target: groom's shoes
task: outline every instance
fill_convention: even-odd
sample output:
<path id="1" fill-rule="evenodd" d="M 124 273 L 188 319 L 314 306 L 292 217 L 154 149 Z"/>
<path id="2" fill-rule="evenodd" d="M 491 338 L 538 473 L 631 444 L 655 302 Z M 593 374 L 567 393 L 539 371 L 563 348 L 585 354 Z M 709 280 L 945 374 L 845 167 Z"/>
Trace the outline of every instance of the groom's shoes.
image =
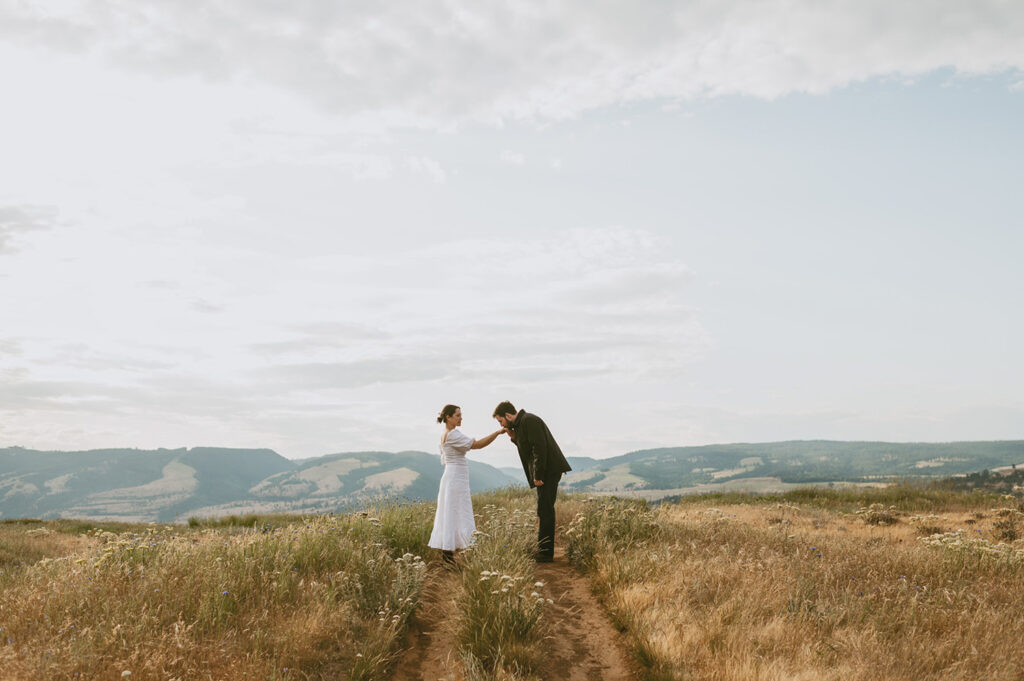
<path id="1" fill-rule="evenodd" d="M 535 554 L 535 561 L 538 563 L 549 563 L 553 562 L 553 555 L 539 552 Z"/>

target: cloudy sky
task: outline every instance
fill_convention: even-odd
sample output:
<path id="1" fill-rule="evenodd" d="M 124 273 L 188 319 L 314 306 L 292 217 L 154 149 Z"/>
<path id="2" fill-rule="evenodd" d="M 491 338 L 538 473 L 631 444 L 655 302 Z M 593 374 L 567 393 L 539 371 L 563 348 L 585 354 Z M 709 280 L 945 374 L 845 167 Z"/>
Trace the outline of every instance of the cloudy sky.
<path id="1" fill-rule="evenodd" d="M 327 2 L 0 1 L 0 445 L 62 450 L 105 447 L 266 446 L 292 458 L 355 450 L 434 450 L 439 433 L 433 417 L 447 401 L 462 405 L 469 435 L 487 434 L 494 405 L 505 398 L 546 418 L 567 454 L 603 457 L 654 446 L 817 438 L 932 441 L 1024 438 L 1024 223 L 1024 4 L 999 1 L 808 0 L 691 2 Z M 480 458 L 503 466 L 515 460 L 509 444 L 480 452 Z"/>

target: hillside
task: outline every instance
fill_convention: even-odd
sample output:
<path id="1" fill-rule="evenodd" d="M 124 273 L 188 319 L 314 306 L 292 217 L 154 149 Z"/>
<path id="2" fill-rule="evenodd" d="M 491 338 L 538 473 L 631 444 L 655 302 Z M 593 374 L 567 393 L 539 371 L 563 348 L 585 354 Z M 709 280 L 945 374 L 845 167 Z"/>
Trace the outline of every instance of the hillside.
<path id="1" fill-rule="evenodd" d="M 371 497 L 396 496 L 412 499 L 435 499 L 442 470 L 438 457 L 421 452 L 366 452 L 330 455 L 293 462 L 268 449 L 193 448 L 148 450 L 118 449 L 79 451 L 39 451 L 14 447 L 0 450 L 0 518 L 36 517 L 41 518 L 72 517 L 130 521 L 171 521 L 197 516 L 263 512 L 324 512 L 346 507 Z M 481 491 L 509 485 L 512 480 L 488 464 L 470 462 L 471 488 Z"/>
<path id="2" fill-rule="evenodd" d="M 294 462 L 269 449 L 182 448 L 149 450 L 113 449 L 70 452 L 38 451 L 14 447 L 0 450 L 0 518 L 36 518 L 77 517 L 135 522 L 184 520 L 188 517 L 254 513 L 318 513 L 340 510 L 372 498 L 435 499 L 442 470 L 437 456 L 415 451 L 338 453 Z M 941 443 L 911 443 L 797 441 L 772 443 L 715 445 L 644 450 L 602 460 L 585 457 L 569 457 L 573 470 L 563 480 L 564 490 L 639 495 L 654 498 L 697 492 L 729 490 L 780 491 L 807 484 L 880 482 L 897 477 L 940 479 L 1024 463 L 1024 441 Z M 470 461 L 471 486 L 474 492 L 524 483 L 521 468 L 500 469 L 475 461 Z"/>
<path id="3" fill-rule="evenodd" d="M 842 442 L 837 441 L 790 441 L 774 443 L 715 445 L 644 450 L 594 462 L 584 469 L 576 468 L 563 479 L 568 489 L 616 492 L 647 490 L 678 490 L 690 488 L 761 486 L 768 484 L 783 489 L 793 485 L 836 482 L 872 482 L 896 477 L 939 478 L 981 470 L 1024 463 L 1024 441 L 933 443 Z"/>

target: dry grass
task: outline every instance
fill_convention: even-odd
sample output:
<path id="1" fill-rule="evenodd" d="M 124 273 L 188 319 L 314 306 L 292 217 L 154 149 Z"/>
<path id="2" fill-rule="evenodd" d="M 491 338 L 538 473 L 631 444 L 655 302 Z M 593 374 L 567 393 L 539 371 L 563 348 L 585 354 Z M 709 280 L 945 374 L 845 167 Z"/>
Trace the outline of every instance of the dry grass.
<path id="1" fill-rule="evenodd" d="M 475 543 L 463 556 L 459 592 L 456 597 L 457 631 L 461 659 L 468 679 L 479 681 L 494 679 L 528 679 L 542 661 L 542 642 L 545 632 L 543 613 L 546 601 L 541 594 L 543 584 L 534 581 L 534 555 L 536 548 L 536 513 L 526 492 L 518 491 L 509 498 L 488 494 L 489 504 L 481 494 L 476 499 L 478 528 Z"/>
<path id="2" fill-rule="evenodd" d="M 878 679 L 1019 679 L 1019 642 L 1024 636 L 1024 543 L 1001 540 L 1020 522 L 1016 501 L 992 499 L 1002 506 L 979 507 L 972 495 L 949 496 L 945 505 L 933 497 L 922 498 L 918 514 L 911 496 L 889 505 L 868 494 L 844 501 L 813 499 L 804 503 L 765 498 L 758 503 L 719 505 L 693 500 L 651 511 L 626 501 L 571 501 L 579 513 L 566 533 L 571 560 L 590 572 L 612 616 L 628 631 L 648 678 L 720 680 L 831 679 L 874 681 Z M 926 537 L 920 528 L 943 528 L 945 535 Z M 884 523 L 875 522 L 882 511 L 888 517 Z"/>
<path id="3" fill-rule="evenodd" d="M 438 558 L 426 545 L 434 513 L 432 504 L 397 504 L 348 515 L 305 518 L 277 515 L 192 520 L 185 526 L 94 524 L 76 521 L 13 521 L 0 524 L 0 676 L 15 681 L 46 678 L 215 679 L 387 679 L 411 614 L 419 604 L 426 570 L 422 556 Z M 545 604 L 533 579 L 536 522 L 532 496 L 524 490 L 504 490 L 475 497 L 480 534 L 474 547 L 462 554 L 453 597 L 458 607 L 453 627 L 465 678 L 475 681 L 533 679 L 545 630 L 542 617 Z"/>
<path id="4" fill-rule="evenodd" d="M 87 536 L 60 531 L 58 525 L 36 520 L 8 521 L 0 523 L 0 578 L 8 572 L 31 565 L 45 558 L 54 558 L 86 551 L 97 544 L 96 540 Z"/>
<path id="5" fill-rule="evenodd" d="M 1 535 L 5 553 L 15 552 L 23 557 L 7 564 L 0 576 L 0 664 L 4 679 L 79 678 L 119 678 L 127 671 L 132 679 L 300 679 L 321 678 L 384 679 L 408 617 L 417 605 L 426 564 L 412 551 L 424 546 L 433 514 L 429 505 L 375 510 L 364 514 L 291 519 L 291 524 L 211 527 L 138 527 L 119 533 L 96 530 L 85 536 L 64 533 L 68 524 L 4 524 Z"/>

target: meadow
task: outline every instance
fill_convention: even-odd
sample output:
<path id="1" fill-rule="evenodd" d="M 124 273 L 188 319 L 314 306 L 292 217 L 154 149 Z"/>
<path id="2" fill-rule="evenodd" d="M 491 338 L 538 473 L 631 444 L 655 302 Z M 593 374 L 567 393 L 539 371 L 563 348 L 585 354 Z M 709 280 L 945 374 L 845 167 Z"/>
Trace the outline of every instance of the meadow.
<path id="1" fill-rule="evenodd" d="M 781 495 L 758 496 L 735 494 L 688 497 L 651 509 L 638 501 L 577 498 L 563 508 L 570 561 L 590 576 L 598 596 L 625 635 L 646 680 L 775 680 L 984 679 L 992 681 L 1022 679 L 1019 644 L 1024 638 L 1024 545 L 1021 539 L 1022 502 L 1017 497 L 901 486 L 872 490 L 800 490 Z"/>
<path id="2" fill-rule="evenodd" d="M 346 515 L 231 517 L 213 521 L 192 520 L 186 525 L 143 525 L 29 520 L 0 522 L 0 665 L 4 679 L 335 679 L 372 680 L 389 678 L 411 616 L 420 604 L 428 571 L 443 571 L 435 552 L 426 546 L 433 518 L 434 504 L 382 504 Z M 458 654 L 473 678 L 527 678 L 538 657 L 544 601 L 535 594 L 529 537 L 535 533 L 529 497 L 511 491 L 477 497 L 479 533 L 475 548 L 460 557 L 462 565 L 452 596 L 460 605 L 457 623 Z"/>
<path id="3" fill-rule="evenodd" d="M 0 522 L 0 665 L 4 679 L 354 679 L 370 681 L 419 677 L 416 668 L 397 669 L 415 627 L 427 628 L 451 649 L 443 677 L 479 681 L 533 681 L 551 677 L 552 625 L 550 595 L 531 558 L 535 530 L 534 499 L 527 490 L 511 489 L 474 496 L 478 533 L 475 547 L 459 556 L 457 569 L 446 569 L 427 545 L 434 504 L 381 504 L 345 515 L 232 517 L 173 525 L 131 525 L 65 520 Z M 1024 507 L 1018 497 L 904 486 L 879 489 L 797 490 L 781 495 L 723 494 L 683 498 L 651 508 L 641 500 L 566 494 L 558 501 L 560 548 L 568 558 L 556 574 L 590 589 L 620 633 L 639 678 L 649 681 L 710 680 L 1020 679 L 1018 645 L 1024 634 Z M 429 589 L 444 606 L 430 622 L 421 611 Z"/>

